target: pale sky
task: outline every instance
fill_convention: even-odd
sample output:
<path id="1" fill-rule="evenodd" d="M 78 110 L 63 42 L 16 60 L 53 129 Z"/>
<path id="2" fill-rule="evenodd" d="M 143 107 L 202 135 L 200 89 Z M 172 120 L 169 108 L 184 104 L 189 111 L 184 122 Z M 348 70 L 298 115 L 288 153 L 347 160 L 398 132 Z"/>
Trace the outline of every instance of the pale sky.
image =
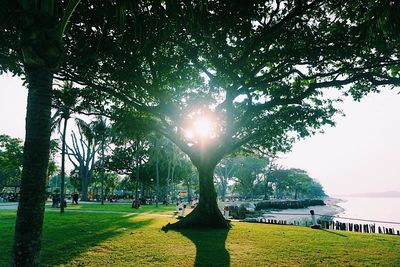
<path id="1" fill-rule="evenodd" d="M 282 156 L 278 163 L 290 167 L 305 169 L 314 178 L 320 181 L 328 194 L 335 195 L 368 192 L 379 192 L 393 190 L 400 191 L 400 95 L 396 95 L 398 91 L 385 90 L 379 94 L 371 94 L 358 103 L 348 99 L 340 107 L 347 116 L 336 118 L 337 126 L 333 128 L 326 128 L 324 134 L 319 134 L 300 141 L 295 144 L 291 153 Z M 1 75 L 0 80 L 0 134 L 6 134 L 23 139 L 25 134 L 24 132 L 27 90 L 22 86 L 22 81 L 18 78 L 13 78 L 9 75 Z"/>

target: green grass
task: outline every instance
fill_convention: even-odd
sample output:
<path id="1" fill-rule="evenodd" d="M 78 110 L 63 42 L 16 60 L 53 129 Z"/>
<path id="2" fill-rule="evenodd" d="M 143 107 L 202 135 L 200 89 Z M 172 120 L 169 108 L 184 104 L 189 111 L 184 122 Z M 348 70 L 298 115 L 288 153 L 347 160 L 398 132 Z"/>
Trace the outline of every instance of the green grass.
<path id="1" fill-rule="evenodd" d="M 122 214 L 70 212 L 61 215 L 55 212 L 46 212 L 41 259 L 42 266 L 209 266 L 344 266 L 400 266 L 400 237 L 374 234 L 365 234 L 335 231 L 314 230 L 304 227 L 243 223 L 235 222 L 230 230 L 192 230 L 163 232 L 160 227 L 175 220 L 170 216 L 151 216 Z M 0 211 L 0 266 L 8 266 L 15 220 L 15 211 Z M 91 210 L 94 204 L 81 206 L 81 210 Z M 107 205 L 110 211 L 120 207 Z M 149 208 L 153 214 L 154 209 Z"/>
<path id="2" fill-rule="evenodd" d="M 88 210 L 114 212 L 119 212 L 142 213 L 157 213 L 172 214 L 175 210 L 175 205 L 165 205 L 159 204 L 157 208 L 155 205 L 142 205 L 139 209 L 135 209 L 131 208 L 131 203 L 105 203 L 102 205 L 99 203 L 83 204 L 73 205 L 69 203 L 67 205 L 67 210 Z M 48 206 L 47 207 L 48 210 L 55 209 Z"/>

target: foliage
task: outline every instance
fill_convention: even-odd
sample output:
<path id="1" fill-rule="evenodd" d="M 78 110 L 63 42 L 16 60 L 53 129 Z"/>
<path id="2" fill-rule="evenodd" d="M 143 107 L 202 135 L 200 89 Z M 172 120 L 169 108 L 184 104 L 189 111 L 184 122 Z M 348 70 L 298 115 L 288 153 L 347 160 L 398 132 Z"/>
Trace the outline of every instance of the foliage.
<path id="1" fill-rule="evenodd" d="M 125 134 L 116 135 L 116 142 L 112 154 L 107 157 L 106 162 L 106 168 L 126 176 L 123 182 L 127 188 L 133 190 L 136 186 L 137 181 L 136 172 L 139 166 L 139 183 L 143 186 L 143 190 L 147 188 L 153 191 L 155 191 L 157 171 L 159 176 L 159 184 L 161 188 L 160 195 L 160 199 L 175 197 L 174 191 L 177 184 L 184 182 L 187 186 L 191 187 L 190 179 L 193 173 L 192 166 L 185 157 L 174 148 L 172 143 L 164 139 L 158 140 L 158 143 L 154 143 L 150 135 L 144 136 L 140 139 L 136 139 L 125 132 Z"/>
<path id="2" fill-rule="evenodd" d="M 309 176 L 306 171 L 299 169 L 276 169 L 268 173 L 268 180 L 271 184 L 271 186 L 274 190 L 275 196 L 278 198 L 282 198 L 284 197 L 297 199 L 298 198 L 318 198 L 326 196 L 326 195 L 320 183 L 310 177 Z"/>
<path id="3" fill-rule="evenodd" d="M 22 144 L 22 140 L 17 138 L 13 138 L 7 135 L 0 135 L 0 192 L 4 186 L 9 185 L 20 184 L 20 179 L 22 167 L 23 148 Z"/>
<path id="4" fill-rule="evenodd" d="M 118 174 L 114 172 L 105 172 L 103 176 L 104 190 L 104 194 L 105 198 L 110 195 L 113 195 L 114 190 L 116 189 L 119 184 L 120 183 Z M 101 170 L 97 169 L 96 169 L 93 175 L 93 180 L 90 187 L 93 189 L 98 189 L 96 190 L 92 190 L 93 192 L 96 191 L 97 194 L 101 194 L 99 188 L 101 188 L 102 184 Z M 125 190 L 128 188 L 124 188 Z"/>
<path id="5" fill-rule="evenodd" d="M 370 40 L 365 27 L 371 22 L 364 17 L 363 8 L 346 1 L 317 1 L 287 1 L 283 2 L 267 1 L 251 2 L 244 4 L 233 3 L 228 5 L 223 1 L 216 1 L 205 4 L 194 3 L 161 5 L 154 8 L 155 16 L 150 16 L 138 8 L 125 27 L 125 39 L 113 42 L 110 37 L 106 40 L 114 44 L 115 56 L 122 60 L 101 62 L 103 68 L 108 67 L 117 70 L 109 76 L 98 80 L 95 72 L 89 81 L 78 75 L 72 77 L 121 101 L 125 111 L 138 111 L 152 121 L 152 128 L 169 137 L 194 159 L 194 150 L 198 150 L 198 140 L 182 140 L 182 121 L 197 112 L 214 114 L 220 125 L 219 139 L 214 142 L 221 148 L 213 152 L 219 160 L 225 155 L 243 146 L 250 150 L 277 151 L 287 151 L 297 137 L 304 137 L 314 133 L 322 126 L 334 124 L 332 117 L 337 111 L 333 105 L 336 100 L 327 98 L 324 93 L 328 88 L 338 88 L 345 92 L 344 85 L 355 85 L 348 91 L 375 90 L 377 85 L 396 83 L 387 70 L 387 66 L 396 66 L 398 61 L 382 57 L 384 47 L 372 56 L 370 52 L 377 43 Z M 151 33 L 144 37 L 137 34 L 137 27 L 134 23 L 135 19 L 148 22 L 141 30 Z M 202 83 L 201 74 L 210 82 Z M 184 143 L 193 143 L 190 149 Z M 374 9 L 377 4 L 368 2 Z M 142 68 L 137 66 L 138 61 L 142 62 Z M 93 60 L 92 65 L 100 68 Z M 142 44 L 148 44 L 143 51 Z M 161 23 L 170 20 L 170 24 Z"/>
<path id="6" fill-rule="evenodd" d="M 236 158 L 236 163 L 235 170 L 233 174 L 233 179 L 235 183 L 233 187 L 233 191 L 239 193 L 242 197 L 253 199 L 256 193 L 257 195 L 256 189 L 258 184 L 263 184 L 263 179 L 265 176 L 269 162 L 268 158 L 260 158 L 253 156 L 241 156 Z"/>
<path id="7" fill-rule="evenodd" d="M 274 165 L 270 158 L 258 157 L 254 155 L 237 155 L 225 159 L 217 166 L 216 170 L 215 181 L 218 188 L 226 187 L 225 190 L 229 189 L 232 193 L 244 198 L 251 199 L 255 197 L 271 197 L 295 199 L 300 198 L 318 198 L 326 196 L 320 183 L 310 177 L 305 170 L 297 169 L 290 169 L 280 168 Z M 224 199 L 223 192 L 220 191 L 220 197 Z"/>

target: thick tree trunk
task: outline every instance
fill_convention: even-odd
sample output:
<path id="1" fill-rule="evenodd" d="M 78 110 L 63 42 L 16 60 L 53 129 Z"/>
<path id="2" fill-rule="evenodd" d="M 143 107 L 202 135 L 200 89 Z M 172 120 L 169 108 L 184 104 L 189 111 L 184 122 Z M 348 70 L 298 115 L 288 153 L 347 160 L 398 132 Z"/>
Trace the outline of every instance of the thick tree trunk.
<path id="1" fill-rule="evenodd" d="M 199 173 L 200 192 L 199 202 L 195 209 L 187 216 L 176 223 L 172 224 L 168 224 L 164 229 L 196 228 L 208 227 L 211 228 L 229 228 L 229 225 L 221 213 L 218 207 L 217 202 L 217 196 L 214 185 L 213 178 L 214 171 L 215 165 L 205 164 L 207 163 L 203 163 L 198 166 L 196 166 Z"/>
<path id="2" fill-rule="evenodd" d="M 23 166 L 20 197 L 18 208 L 15 231 L 13 251 L 12 266 L 38 266 L 41 243 L 42 230 L 45 204 L 47 197 L 46 187 L 47 183 L 47 172 L 49 157 L 49 150 L 51 127 L 51 114 L 52 82 L 53 76 L 52 72 L 44 68 L 39 68 L 26 67 L 25 71 L 28 83 L 28 96 L 26 126 L 26 132 L 24 148 Z"/>
<path id="3" fill-rule="evenodd" d="M 90 200 L 88 198 L 88 189 L 89 185 L 88 178 L 86 176 L 82 176 L 81 179 L 82 186 L 81 193 L 81 200 L 86 201 Z"/>

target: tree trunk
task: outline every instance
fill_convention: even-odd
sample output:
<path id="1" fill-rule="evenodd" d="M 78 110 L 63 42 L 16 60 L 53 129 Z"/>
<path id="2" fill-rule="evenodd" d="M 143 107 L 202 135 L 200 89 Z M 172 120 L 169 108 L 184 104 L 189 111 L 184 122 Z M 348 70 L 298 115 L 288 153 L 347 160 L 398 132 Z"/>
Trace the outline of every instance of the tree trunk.
<path id="1" fill-rule="evenodd" d="M 268 200 L 269 199 L 268 192 L 268 178 L 267 174 L 265 174 L 264 189 L 264 200 Z"/>
<path id="2" fill-rule="evenodd" d="M 81 200 L 86 201 L 88 201 L 88 188 L 89 184 L 88 181 L 88 177 L 86 175 L 82 175 L 81 180 L 82 184 L 81 195 Z"/>
<path id="3" fill-rule="evenodd" d="M 47 184 L 47 172 L 49 157 L 49 150 L 51 127 L 51 111 L 52 87 L 53 73 L 49 70 L 43 67 L 26 67 L 25 71 L 28 83 L 28 96 L 26 126 L 26 132 L 24 148 L 22 177 L 21 184 L 20 199 L 18 207 L 14 239 L 13 251 L 12 266 L 38 266 L 41 242 L 45 203 L 47 196 L 46 188 Z"/>
<path id="4" fill-rule="evenodd" d="M 189 179 L 187 183 L 188 198 L 188 202 L 191 202 L 192 201 L 191 186 L 191 181 L 192 177 L 190 174 Z"/>
<path id="5" fill-rule="evenodd" d="M 200 165 L 196 166 L 199 174 L 200 191 L 199 202 L 195 209 L 186 217 L 182 219 L 176 223 L 172 224 L 168 224 L 164 229 L 196 228 L 206 227 L 213 228 L 229 228 L 229 225 L 221 213 L 218 207 L 217 202 L 217 196 L 214 185 L 213 178 L 214 171 L 215 165 L 205 163 L 201 163 Z"/>
<path id="6" fill-rule="evenodd" d="M 166 181 L 167 183 L 166 188 L 167 188 L 166 192 L 166 196 L 167 200 L 166 198 L 167 203 L 169 203 L 170 193 L 170 176 L 171 164 L 171 160 L 169 160 L 168 163 L 167 173 L 167 177 Z"/>
<path id="7" fill-rule="evenodd" d="M 101 205 L 104 205 L 104 177 L 105 173 L 104 164 L 104 137 L 103 137 L 101 145 L 101 168 L 100 172 L 101 180 Z"/>
<path id="8" fill-rule="evenodd" d="M 65 160 L 66 140 L 66 131 L 67 127 L 68 117 L 64 117 L 64 125 L 62 137 L 62 146 L 61 157 L 62 155 L 61 164 L 61 185 L 60 190 L 60 212 L 62 213 L 64 212 L 65 188 Z"/>
<path id="9" fill-rule="evenodd" d="M 158 207 L 160 186 L 159 185 L 159 155 L 157 150 L 156 159 L 156 197 L 155 202 L 156 200 L 156 207 Z"/>
<path id="10" fill-rule="evenodd" d="M 175 163 L 173 161 L 172 165 L 173 163 L 171 170 L 171 185 L 172 195 L 172 199 L 175 203 L 178 199 L 176 197 L 176 192 L 174 178 L 175 167 Z"/>
<path id="11" fill-rule="evenodd" d="M 139 195 L 138 191 L 140 182 L 140 169 L 139 146 L 139 141 L 137 137 L 136 148 L 136 152 L 135 150 L 136 158 L 136 173 L 135 171 L 136 177 L 136 181 L 135 196 L 135 200 L 138 204 L 139 199 Z"/>

